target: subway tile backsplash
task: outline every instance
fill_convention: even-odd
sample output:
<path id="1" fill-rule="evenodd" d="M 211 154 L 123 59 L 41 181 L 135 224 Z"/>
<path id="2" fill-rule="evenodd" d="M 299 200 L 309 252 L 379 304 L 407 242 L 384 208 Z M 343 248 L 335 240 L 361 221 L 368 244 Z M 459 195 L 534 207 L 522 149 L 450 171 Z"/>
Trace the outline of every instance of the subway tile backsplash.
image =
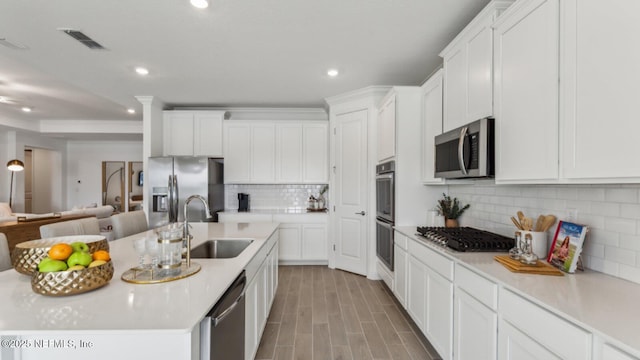
<path id="1" fill-rule="evenodd" d="M 560 219 L 569 220 L 569 209 L 576 209 L 577 215 L 575 222 L 588 225 L 590 229 L 583 252 L 583 260 L 587 268 L 638 283 L 640 283 L 640 185 L 503 185 L 476 184 L 472 185 L 449 185 L 449 195 L 457 197 L 462 203 L 470 203 L 471 206 L 460 219 L 461 225 L 475 227 L 495 232 L 507 236 L 513 236 L 515 229 L 510 220 L 510 216 L 516 216 L 517 210 L 522 210 L 526 216 L 536 218 L 541 214 L 554 214 Z M 555 231 L 555 226 L 547 232 L 550 243 Z"/>
<path id="2" fill-rule="evenodd" d="M 238 209 L 237 193 L 246 193 L 250 195 L 250 209 L 258 210 L 271 209 L 303 209 L 307 207 L 307 200 L 310 195 L 317 196 L 322 188 L 322 184 L 318 185 L 312 184 L 279 185 L 269 184 L 262 185 L 246 184 L 240 185 L 225 185 L 225 209 L 234 210 Z M 328 199 L 328 191 L 325 195 L 325 199 Z"/>

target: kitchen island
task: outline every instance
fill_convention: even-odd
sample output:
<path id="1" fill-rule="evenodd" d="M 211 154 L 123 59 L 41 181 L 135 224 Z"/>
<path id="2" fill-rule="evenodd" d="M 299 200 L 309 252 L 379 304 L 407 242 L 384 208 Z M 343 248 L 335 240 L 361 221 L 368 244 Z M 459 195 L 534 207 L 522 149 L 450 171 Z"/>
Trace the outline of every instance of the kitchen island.
<path id="1" fill-rule="evenodd" d="M 238 257 L 227 259 L 192 259 L 203 267 L 197 274 L 177 281 L 155 284 L 133 284 L 122 281 L 120 277 L 127 270 L 137 265 L 138 259 L 133 247 L 133 241 L 155 234 L 152 230 L 110 242 L 110 252 L 115 270 L 113 278 L 108 285 L 87 293 L 63 297 L 49 297 L 36 294 L 31 289 L 30 278 L 11 269 L 0 273 L 0 359 L 43 359 L 45 355 L 48 360 L 87 357 L 94 359 L 132 358 L 181 359 L 199 359 L 199 323 L 242 271 L 249 266 L 256 255 L 264 253 L 267 243 L 272 244 L 277 240 L 277 223 L 259 223 L 192 223 L 192 248 L 209 239 L 251 239 L 255 240 Z"/>

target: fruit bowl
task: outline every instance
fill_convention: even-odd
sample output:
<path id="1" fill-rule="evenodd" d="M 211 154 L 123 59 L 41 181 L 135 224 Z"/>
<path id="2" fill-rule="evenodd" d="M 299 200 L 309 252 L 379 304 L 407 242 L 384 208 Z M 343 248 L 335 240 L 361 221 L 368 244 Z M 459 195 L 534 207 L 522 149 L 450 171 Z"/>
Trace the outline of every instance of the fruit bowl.
<path id="1" fill-rule="evenodd" d="M 34 272 L 31 281 L 32 290 L 38 294 L 50 296 L 63 296 L 79 294 L 99 288 L 105 285 L 112 279 L 115 270 L 111 260 L 101 265 L 80 270 L 49 272 Z"/>
<path id="2" fill-rule="evenodd" d="M 100 250 L 109 250 L 109 244 L 105 237 L 101 235 L 75 235 L 71 236 L 65 236 L 48 238 L 28 241 L 17 244 L 11 254 L 12 264 L 15 270 L 20 273 L 27 275 L 31 275 L 35 272 L 37 273 L 37 266 L 40 261 L 46 257 L 51 246 L 58 243 L 70 243 L 78 241 L 84 242 L 88 245 L 90 253 Z"/>

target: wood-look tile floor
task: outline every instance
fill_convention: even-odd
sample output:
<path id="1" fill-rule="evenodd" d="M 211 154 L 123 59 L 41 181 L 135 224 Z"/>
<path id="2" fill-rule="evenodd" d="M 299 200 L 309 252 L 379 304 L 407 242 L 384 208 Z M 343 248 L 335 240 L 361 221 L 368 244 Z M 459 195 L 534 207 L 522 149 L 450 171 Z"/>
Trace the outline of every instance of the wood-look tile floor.
<path id="1" fill-rule="evenodd" d="M 381 281 L 372 281 L 362 276 L 343 271 L 330 269 L 325 266 L 280 266 L 278 290 L 255 359 L 314 360 L 404 359 L 414 360 L 437 359 L 437 354 L 428 343 L 423 344 L 410 325 L 411 321 L 403 310 L 398 307 Z"/>

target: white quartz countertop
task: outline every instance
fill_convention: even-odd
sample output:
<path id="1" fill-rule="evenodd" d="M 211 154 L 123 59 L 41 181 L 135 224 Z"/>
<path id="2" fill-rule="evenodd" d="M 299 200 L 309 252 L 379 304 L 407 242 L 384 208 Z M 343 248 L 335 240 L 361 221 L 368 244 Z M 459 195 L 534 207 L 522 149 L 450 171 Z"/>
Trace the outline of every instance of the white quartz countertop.
<path id="1" fill-rule="evenodd" d="M 484 253 L 480 252 L 468 253 L 457 252 L 434 243 L 417 234 L 416 227 L 401 226 L 394 229 L 407 236 L 421 242 L 426 246 L 474 270 L 504 287 L 509 289 L 548 310 L 571 321 L 589 331 L 617 343 L 623 344 L 640 353 L 640 285 L 624 280 L 593 271 L 578 271 L 574 274 L 566 274 L 562 277 L 530 274 L 513 273 L 492 258 L 499 253 Z"/>
<path id="2" fill-rule="evenodd" d="M 153 235 L 153 230 L 110 242 L 110 252 L 115 270 L 113 278 L 108 285 L 87 293 L 61 297 L 50 297 L 37 294 L 31 290 L 30 277 L 19 273 L 12 269 L 0 272 L 0 335 L 17 335 L 51 333 L 68 331 L 88 333 L 102 333 L 115 330 L 121 333 L 129 331 L 188 333 L 198 324 L 260 249 L 277 229 L 279 223 L 192 223 L 193 247 L 209 239 L 254 239 L 253 243 L 235 259 L 192 259 L 203 267 L 196 275 L 179 280 L 156 284 L 133 284 L 122 281 L 121 276 L 126 270 L 137 265 L 137 257 L 133 247 L 133 240 Z"/>

